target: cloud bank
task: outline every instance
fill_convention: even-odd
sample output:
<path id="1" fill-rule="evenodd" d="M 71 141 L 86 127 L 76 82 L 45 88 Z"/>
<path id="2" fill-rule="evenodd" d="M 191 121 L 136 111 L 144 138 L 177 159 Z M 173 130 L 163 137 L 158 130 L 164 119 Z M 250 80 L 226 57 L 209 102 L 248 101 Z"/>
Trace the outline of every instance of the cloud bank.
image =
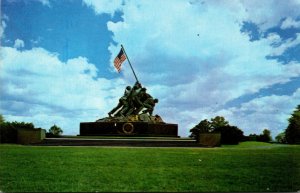
<path id="1" fill-rule="evenodd" d="M 98 69 L 85 58 L 81 57 L 70 59 L 66 62 L 59 61 L 57 54 L 51 53 L 42 48 L 35 48 L 31 50 L 22 51 L 9 47 L 3 47 L 1 53 L 1 60 L 4 65 L 1 65 L 0 80 L 4 84 L 0 87 L 1 97 L 1 111 L 5 116 L 8 121 L 22 121 L 33 122 L 36 127 L 40 127 L 48 129 L 54 124 L 61 126 L 66 134 L 78 134 L 79 130 L 79 123 L 86 121 L 94 121 L 99 118 L 104 116 L 110 109 L 122 94 L 122 90 L 125 86 L 124 81 L 120 79 L 110 80 L 96 77 Z"/>
<path id="2" fill-rule="evenodd" d="M 109 1 L 83 0 L 85 5 L 94 9 L 95 14 L 109 14 L 113 17 L 116 12 L 122 13 L 122 20 L 117 22 L 109 21 L 106 27 L 112 32 L 114 41 L 108 48 L 111 54 L 110 69 L 114 72 L 113 61 L 120 48 L 120 44 L 123 44 L 141 82 L 147 88 L 151 95 L 160 100 L 154 113 L 160 114 L 165 121 L 179 124 L 179 135 L 187 137 L 190 128 L 203 119 L 209 119 L 218 115 L 223 116 L 233 125 L 240 127 L 246 134 L 259 133 L 266 128 L 270 129 L 274 135 L 286 128 L 289 115 L 300 102 L 300 89 L 296 90 L 290 95 L 275 95 L 271 93 L 229 106 L 228 103 L 246 95 L 258 93 L 262 89 L 269 88 L 276 84 L 284 84 L 300 76 L 300 61 L 289 62 L 283 65 L 280 61 L 267 59 L 271 56 L 279 56 L 299 45 L 299 33 L 293 38 L 284 39 L 276 32 L 268 33 L 268 29 L 275 27 L 283 29 L 298 28 L 300 4 L 299 0 L 282 1 L 278 0 L 221 0 L 215 1 L 181 0 Z M 1 54 L 0 81 L 6 83 L 0 88 L 1 96 L 1 111 L 7 120 L 12 120 L 33 122 L 37 127 L 48 128 L 54 124 L 61 126 L 67 134 L 78 134 L 79 123 L 85 121 L 94 121 L 98 118 L 106 116 L 107 112 L 116 105 L 127 84 L 133 84 L 135 80 L 126 61 L 119 78 L 109 79 L 98 77 L 98 68 L 84 57 L 71 58 L 64 62 L 58 59 L 58 54 L 50 52 L 42 48 L 34 48 L 30 50 L 22 50 L 26 43 L 16 38 L 14 47 L 2 47 Z M 252 22 L 257 26 L 260 34 L 266 34 L 255 41 L 250 41 L 249 34 L 241 31 L 244 22 Z M 7 24 L 3 19 L 1 35 Z M 49 6 L 50 1 L 39 1 Z"/>

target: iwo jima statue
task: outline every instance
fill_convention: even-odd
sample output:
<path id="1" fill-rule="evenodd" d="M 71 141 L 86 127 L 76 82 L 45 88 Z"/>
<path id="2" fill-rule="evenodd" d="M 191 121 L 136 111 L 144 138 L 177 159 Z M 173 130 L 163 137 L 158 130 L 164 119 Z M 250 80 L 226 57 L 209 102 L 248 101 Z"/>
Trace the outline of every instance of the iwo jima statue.
<path id="1" fill-rule="evenodd" d="M 119 73 L 121 68 L 121 64 L 127 59 L 129 63 L 136 80 L 136 82 L 133 87 L 129 86 L 126 87 L 124 94 L 119 100 L 118 105 L 109 112 L 107 117 L 99 119 L 94 122 L 86 122 L 80 123 L 80 135 L 85 136 L 145 136 L 178 137 L 178 128 L 177 124 L 173 124 L 165 123 L 159 115 L 153 115 L 154 108 L 156 103 L 158 103 L 158 99 L 154 98 L 148 93 L 146 88 L 142 86 L 138 80 L 126 53 L 123 46 L 121 44 L 121 49 L 114 61 L 114 65 Z"/>

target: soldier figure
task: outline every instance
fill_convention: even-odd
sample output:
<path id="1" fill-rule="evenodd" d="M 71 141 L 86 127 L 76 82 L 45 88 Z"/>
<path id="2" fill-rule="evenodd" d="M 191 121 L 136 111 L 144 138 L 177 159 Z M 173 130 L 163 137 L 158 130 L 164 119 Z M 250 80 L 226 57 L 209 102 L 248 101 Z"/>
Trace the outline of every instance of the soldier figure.
<path id="1" fill-rule="evenodd" d="M 151 97 L 150 97 L 144 101 L 143 106 L 144 107 L 147 109 L 142 112 L 145 113 L 149 113 L 152 117 L 152 115 L 154 108 L 155 104 L 158 103 L 158 99 L 154 99 Z"/>
<path id="2" fill-rule="evenodd" d="M 121 106 L 123 108 L 121 109 L 128 108 L 128 98 L 130 94 L 132 89 L 131 90 L 131 86 L 127 86 L 124 92 L 124 94 L 119 100 L 119 101 L 118 105 L 114 108 L 108 113 L 109 117 L 110 117 L 116 112 L 118 113 L 116 113 L 117 115 L 120 111 Z M 123 114 L 121 113 L 120 113 L 121 115 Z"/>
<path id="3" fill-rule="evenodd" d="M 137 81 L 133 87 L 127 86 L 123 96 L 119 99 L 119 104 L 108 113 L 109 117 L 111 117 L 114 113 L 114 116 L 128 116 L 133 114 L 137 115 L 138 114 L 145 108 L 146 109 L 142 112 L 144 113 L 148 113 L 152 116 L 155 104 L 158 102 L 158 99 L 153 99 L 153 98 L 150 94 L 146 93 L 146 88 L 141 86 L 141 84 Z"/>
<path id="4" fill-rule="evenodd" d="M 134 112 L 136 108 L 136 106 L 142 105 L 142 101 L 141 103 L 139 96 L 142 91 L 143 93 L 144 88 L 142 88 L 140 84 L 137 82 L 134 86 L 129 96 L 129 107 L 127 113 L 126 111 L 126 116 L 128 116 L 134 113 Z"/>
<path id="5" fill-rule="evenodd" d="M 137 114 L 135 115 L 139 114 L 142 109 L 143 109 L 144 105 L 145 104 L 143 104 L 145 100 L 149 94 L 146 93 L 146 89 L 147 90 L 144 86 L 143 89 L 142 87 L 139 93 L 137 93 L 137 94 L 133 99 L 134 109 L 133 114 Z"/>
<path id="6" fill-rule="evenodd" d="M 138 88 L 142 88 L 142 84 L 141 86 L 140 82 L 137 81 L 134 86 L 137 86 Z"/>
<path id="7" fill-rule="evenodd" d="M 140 93 L 139 94 L 136 98 L 137 101 L 135 103 L 134 114 L 139 114 L 140 112 L 144 107 L 144 103 L 146 100 L 147 99 L 150 97 L 151 97 L 151 95 L 147 93 L 146 92 L 147 89 L 145 88 L 146 87 L 142 88 Z"/>

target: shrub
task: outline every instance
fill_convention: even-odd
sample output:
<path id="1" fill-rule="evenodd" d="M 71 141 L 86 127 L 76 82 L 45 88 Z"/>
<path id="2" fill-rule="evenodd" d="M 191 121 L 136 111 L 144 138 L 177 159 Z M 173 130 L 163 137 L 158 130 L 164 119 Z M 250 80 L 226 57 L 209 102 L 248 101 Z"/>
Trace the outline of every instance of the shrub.
<path id="1" fill-rule="evenodd" d="M 221 134 L 221 144 L 237 144 L 241 141 L 243 140 L 243 131 L 241 131 L 238 127 L 234 126 L 233 126 L 227 125 L 229 126 L 224 126 L 216 128 L 215 131 L 216 132 L 220 132 Z"/>
<path id="2" fill-rule="evenodd" d="M 257 135 L 257 141 L 266 142 L 270 142 L 272 139 L 271 135 L 271 131 L 267 129 L 264 129 L 262 135 L 261 133 L 258 137 Z"/>

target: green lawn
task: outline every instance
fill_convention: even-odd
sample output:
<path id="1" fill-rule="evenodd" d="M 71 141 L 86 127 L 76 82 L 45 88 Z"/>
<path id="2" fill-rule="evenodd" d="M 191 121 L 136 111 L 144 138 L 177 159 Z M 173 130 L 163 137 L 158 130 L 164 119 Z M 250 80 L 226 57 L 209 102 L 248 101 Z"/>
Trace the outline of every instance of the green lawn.
<path id="1" fill-rule="evenodd" d="M 107 147 L 42 147 L 11 145 L 0 145 L 0 192 L 16 192 L 20 191 L 41 192 L 53 191 L 58 192 L 67 192 L 126 191 L 206 191 L 265 191 L 300 191 L 300 146 L 295 146 L 250 142 L 244 142 L 237 146 L 224 146 L 220 148 L 143 148 Z"/>

